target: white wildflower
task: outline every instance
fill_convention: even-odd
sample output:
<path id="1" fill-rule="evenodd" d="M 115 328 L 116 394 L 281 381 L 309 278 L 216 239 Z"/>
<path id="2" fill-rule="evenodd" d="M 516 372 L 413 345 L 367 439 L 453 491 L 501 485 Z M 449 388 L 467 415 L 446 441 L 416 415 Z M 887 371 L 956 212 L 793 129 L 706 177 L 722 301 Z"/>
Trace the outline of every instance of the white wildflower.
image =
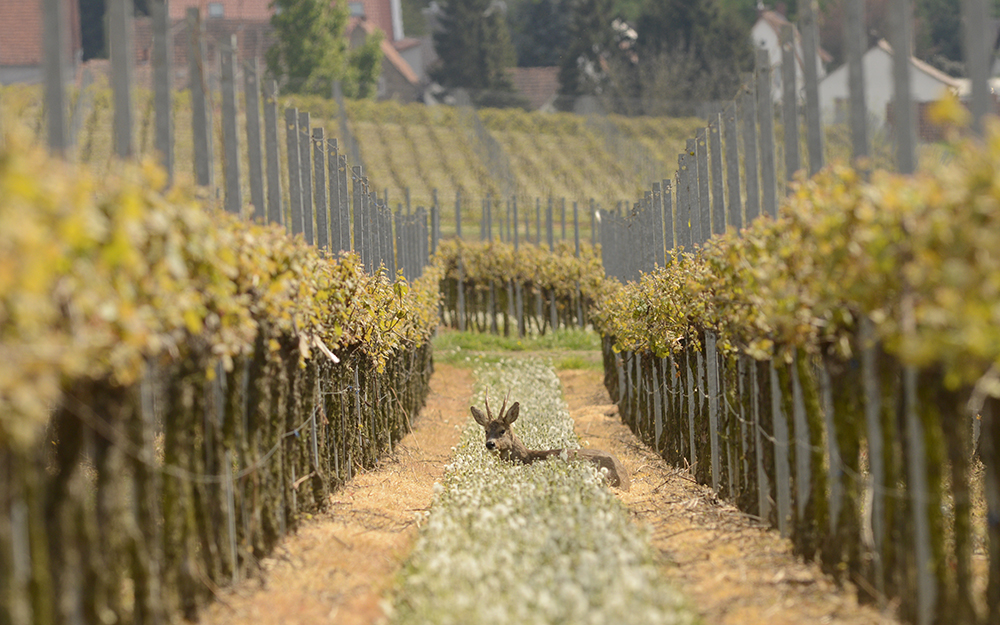
<path id="1" fill-rule="evenodd" d="M 630 522 L 628 513 L 590 463 L 577 461 L 537 463 L 525 466 L 504 462 L 485 452 L 481 428 L 470 420 L 442 482 L 434 486 L 435 502 L 407 565 L 395 603 L 394 623 L 486 623 L 505 622 L 538 623 L 561 622 L 588 623 L 692 623 L 695 617 L 682 604 L 681 598 L 658 577 L 647 535 Z M 509 395 L 522 406 L 517 431 L 529 448 L 579 448 L 555 372 L 540 361 L 503 359 L 500 363 L 478 362 L 475 402 L 481 406 L 487 389 L 492 397 Z"/>

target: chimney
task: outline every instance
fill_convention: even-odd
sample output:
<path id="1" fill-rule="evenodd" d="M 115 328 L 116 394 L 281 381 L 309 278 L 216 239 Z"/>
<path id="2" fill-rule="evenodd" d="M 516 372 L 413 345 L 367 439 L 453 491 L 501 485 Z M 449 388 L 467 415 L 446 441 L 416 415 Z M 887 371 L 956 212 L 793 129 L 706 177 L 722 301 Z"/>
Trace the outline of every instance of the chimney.
<path id="1" fill-rule="evenodd" d="M 398 41 L 404 38 L 403 17 L 402 18 L 401 0 L 390 0 L 390 5 L 392 26 L 391 41 Z"/>

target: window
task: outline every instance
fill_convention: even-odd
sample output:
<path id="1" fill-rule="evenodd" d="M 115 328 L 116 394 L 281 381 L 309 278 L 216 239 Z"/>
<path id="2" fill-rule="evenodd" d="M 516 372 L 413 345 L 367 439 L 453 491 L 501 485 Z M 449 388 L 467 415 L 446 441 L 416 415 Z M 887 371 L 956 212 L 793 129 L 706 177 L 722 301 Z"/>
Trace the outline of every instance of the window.
<path id="1" fill-rule="evenodd" d="M 360 1 L 349 1 L 348 4 L 349 12 L 350 16 L 355 17 L 360 17 L 365 15 L 364 3 Z"/>
<path id="2" fill-rule="evenodd" d="M 207 8 L 208 17 L 213 18 L 222 18 L 224 15 L 224 5 L 220 2 L 209 2 Z"/>

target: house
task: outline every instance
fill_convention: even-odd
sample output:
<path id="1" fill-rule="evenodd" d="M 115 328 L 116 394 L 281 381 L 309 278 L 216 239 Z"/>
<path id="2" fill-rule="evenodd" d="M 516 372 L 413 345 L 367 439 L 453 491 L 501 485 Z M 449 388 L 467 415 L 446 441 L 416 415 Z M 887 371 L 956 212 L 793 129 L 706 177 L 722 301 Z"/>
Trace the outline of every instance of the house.
<path id="1" fill-rule="evenodd" d="M 416 102 L 422 98 L 422 85 L 418 76 L 392 44 L 387 36 L 382 40 L 381 49 L 383 54 L 382 65 L 382 70 L 378 83 L 378 100 L 395 99 L 404 102 Z M 350 49 L 363 45 L 367 37 L 376 31 L 377 26 L 363 17 L 352 17 L 347 29 Z"/>
<path id="2" fill-rule="evenodd" d="M 801 36 L 796 26 L 787 20 L 783 14 L 777 11 L 769 10 L 762 10 L 751 30 L 751 38 L 754 48 L 763 48 L 767 50 L 772 70 L 772 97 L 775 102 L 780 102 L 782 98 L 783 82 L 781 69 L 783 56 L 780 41 L 780 34 L 783 27 L 791 25 L 795 49 L 796 69 L 796 84 L 800 94 L 804 88 L 804 57 Z M 826 74 L 824 63 L 828 63 L 833 58 L 822 48 L 817 47 L 816 63 L 818 80 L 822 80 Z"/>
<path id="3" fill-rule="evenodd" d="M 883 39 L 865 53 L 862 58 L 866 106 L 869 116 L 881 126 L 887 123 L 889 106 L 893 98 L 893 51 L 890 45 Z M 957 94 L 962 87 L 959 81 L 911 55 L 910 64 L 911 98 L 918 103 L 934 102 L 949 90 Z M 846 62 L 823 79 L 819 86 L 819 98 L 824 123 L 846 123 L 849 98 L 847 66 Z"/>
<path id="4" fill-rule="evenodd" d="M 408 37 L 392 44 L 402 57 L 413 70 L 423 84 L 427 82 L 427 71 L 437 59 L 431 37 L 416 38 Z"/>
<path id="5" fill-rule="evenodd" d="M 352 42 L 353 47 L 363 41 L 363 37 L 353 35 L 355 26 L 363 21 L 362 28 L 369 33 L 375 28 L 381 29 L 385 36 L 383 47 L 383 78 L 380 82 L 380 98 L 394 98 L 406 101 L 415 101 L 416 97 L 410 95 L 410 91 L 426 84 L 426 68 L 430 66 L 432 52 L 428 51 L 429 37 L 423 40 L 405 36 L 404 29 L 401 0 L 348 0 L 347 4 L 352 21 L 348 28 L 348 35 Z M 415 78 L 416 82 L 410 83 L 410 78 Z"/>
<path id="6" fill-rule="evenodd" d="M 539 110 L 552 111 L 556 110 L 554 104 L 558 95 L 559 83 L 559 67 L 517 67 L 507 69 L 516 91 L 525 97 L 531 110 Z"/>
<path id="7" fill-rule="evenodd" d="M 175 86 L 182 88 L 187 85 L 188 49 L 186 14 L 189 8 L 198 8 L 202 17 L 202 26 L 206 36 L 206 67 L 217 67 L 218 47 L 233 35 L 237 37 L 238 58 L 245 63 L 257 59 L 263 64 L 264 54 L 275 41 L 270 20 L 272 15 L 271 0 L 170 0 L 168 12 L 173 46 L 171 59 Z M 419 99 L 420 78 L 397 48 L 408 49 L 414 41 L 403 36 L 400 0 L 351 0 L 347 4 L 351 16 L 346 31 L 350 46 L 354 47 L 363 42 L 365 36 L 380 28 L 385 35 L 382 47 L 383 63 L 379 97 L 414 101 Z M 152 35 L 150 18 L 136 18 L 135 45 L 138 65 L 137 78 L 142 80 L 151 57 Z"/>
<path id="8" fill-rule="evenodd" d="M 188 8 L 199 8 L 204 20 L 216 20 L 221 19 L 247 23 L 254 22 L 268 22 L 272 13 L 270 6 L 271 0 L 170 0 L 168 8 L 168 18 L 173 22 L 185 19 Z"/>
<path id="9" fill-rule="evenodd" d="M 169 35 L 172 44 L 170 58 L 172 79 L 174 88 L 182 89 L 188 87 L 189 55 L 189 42 L 186 14 L 188 8 L 198 8 L 201 14 L 206 66 L 209 70 L 210 87 L 216 88 L 220 46 L 236 36 L 238 59 L 245 62 L 260 60 L 262 66 L 265 52 L 274 43 L 273 28 L 270 23 L 269 0 L 171 0 L 168 11 Z M 152 22 L 150 17 L 137 17 L 134 21 L 133 43 L 136 56 L 135 78 L 139 84 L 151 85 L 152 33 Z"/>
<path id="10" fill-rule="evenodd" d="M 18 82 L 38 83 L 43 80 L 44 47 L 43 42 L 42 0 L 0 0 L 0 85 Z M 67 77 L 73 77 L 82 57 L 82 43 L 79 6 L 77 0 L 64 0 L 65 8 L 64 14 L 68 28 L 64 58 L 68 67 Z"/>

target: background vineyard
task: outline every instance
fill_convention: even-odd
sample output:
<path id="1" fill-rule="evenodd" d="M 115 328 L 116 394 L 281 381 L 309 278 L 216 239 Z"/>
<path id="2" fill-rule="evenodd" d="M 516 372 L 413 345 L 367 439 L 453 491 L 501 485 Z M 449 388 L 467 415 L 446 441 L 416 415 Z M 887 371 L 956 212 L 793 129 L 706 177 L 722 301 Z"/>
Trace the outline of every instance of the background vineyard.
<path id="1" fill-rule="evenodd" d="M 703 122 L 696 118 L 630 118 L 614 115 L 598 117 L 535 111 L 486 109 L 477 111 L 467 108 L 350 100 L 345 102 L 347 128 L 357 141 L 365 172 L 380 198 L 389 197 L 389 205 L 433 206 L 435 189 L 442 209 L 442 233 L 454 234 L 454 204 L 457 193 L 463 198 L 463 215 L 478 222 L 483 197 L 509 199 L 506 186 L 518 197 L 519 206 L 533 208 L 539 199 L 544 205 L 549 198 L 588 207 L 591 200 L 604 207 L 627 205 L 652 181 L 667 177 L 676 167 L 676 155 L 684 149 L 684 142 Z M 76 158 L 101 170 L 112 162 L 112 99 L 105 81 L 99 79 L 94 85 L 71 94 L 71 116 Z M 41 143 L 44 139 L 44 113 L 42 89 L 35 86 L 13 85 L 0 88 L 0 127 L 26 133 Z M 173 102 L 175 135 L 175 171 L 179 180 L 193 180 L 193 142 L 189 131 L 191 115 L 189 93 L 179 91 Z M 280 100 L 279 110 L 290 106 L 311 112 L 313 125 L 327 129 L 327 136 L 340 137 L 340 111 L 334 100 L 311 97 L 291 96 Z M 154 114 L 151 91 L 136 89 L 136 143 L 140 156 L 154 155 Z M 476 115 L 500 148 L 509 172 L 509 184 L 504 186 L 474 129 Z M 219 97 L 215 97 L 215 154 L 222 155 Z M 221 187 L 224 163 L 220 157 L 214 161 L 214 178 Z M 583 219 L 584 238 L 589 238 L 589 219 Z M 280 141 L 283 160 L 287 147 Z"/>
<path id="2" fill-rule="evenodd" d="M 946 359 L 923 371 L 916 370 L 931 361 L 900 360 L 901 371 L 891 371 L 891 383 L 902 373 L 901 396 L 894 389 L 883 397 L 865 397 L 868 406 L 904 406 L 887 430 L 871 420 L 882 435 L 877 439 L 863 437 L 854 423 L 860 411 L 845 401 L 858 396 L 834 390 L 859 388 L 863 384 L 840 374 L 860 370 L 847 360 L 865 345 L 859 335 L 855 347 L 836 354 L 827 346 L 854 342 L 854 315 L 878 315 L 883 323 L 896 324 L 901 312 L 916 318 L 917 330 L 923 330 L 921 315 L 929 311 L 934 319 L 956 319 L 954 326 L 918 336 L 925 341 L 916 345 L 933 354 L 944 352 L 974 375 L 957 380 L 970 385 L 988 362 L 996 362 L 995 351 L 977 361 L 975 347 L 998 345 L 990 331 L 967 331 L 995 327 L 993 313 L 982 315 L 988 303 L 977 299 L 978 279 L 966 292 L 932 280 L 939 274 L 911 261 L 877 262 L 919 257 L 922 251 L 932 267 L 941 259 L 952 260 L 944 266 L 961 269 L 960 259 L 988 259 L 995 242 L 974 240 L 975 245 L 944 245 L 964 241 L 951 230 L 954 217 L 962 224 L 976 224 L 975 233 L 997 231 L 972 199 L 989 197 L 979 187 L 979 180 L 995 180 L 992 158 L 983 160 L 990 165 L 971 168 L 969 196 L 950 196 L 964 187 L 953 183 L 962 177 L 939 167 L 947 186 L 917 185 L 909 177 L 896 183 L 897 190 L 878 186 L 880 177 L 863 194 L 878 210 L 859 201 L 858 217 L 902 215 L 904 227 L 884 229 L 889 236 L 870 236 L 836 245 L 847 228 L 835 220 L 855 213 L 846 210 L 844 189 L 861 190 L 854 172 L 803 198 L 804 215 L 824 218 L 820 227 L 792 228 L 797 222 L 779 221 L 778 200 L 795 188 L 786 183 L 801 169 L 795 149 L 784 155 L 772 124 L 774 118 L 768 86 L 772 84 L 766 52 L 758 52 L 755 81 L 744 88 L 739 106 L 732 102 L 748 135 L 741 141 L 726 135 L 726 204 L 722 184 L 721 116 L 713 113 L 705 129 L 699 120 L 642 119 L 533 113 L 367 102 L 335 103 L 331 100 L 267 98 L 269 173 L 278 169 L 275 161 L 289 151 L 288 166 L 289 219 L 282 220 L 293 236 L 300 232 L 312 251 L 314 218 L 320 268 L 328 258 L 323 250 L 349 249 L 339 235 L 340 246 L 325 243 L 328 215 L 346 216 L 348 172 L 353 184 L 353 248 L 369 273 L 385 262 L 389 276 L 395 275 L 396 260 L 412 255 L 401 233 L 401 216 L 397 214 L 394 241 L 390 209 L 405 203 L 410 208 L 438 204 L 446 236 L 454 231 L 454 198 L 462 198 L 467 221 L 466 238 L 475 238 L 481 200 L 492 196 L 500 207 L 493 215 L 498 222 L 504 203 L 516 198 L 523 208 L 521 225 L 531 223 L 535 206 L 558 207 L 547 215 L 550 236 L 559 230 L 560 210 L 568 204 L 596 202 L 608 209 L 640 199 L 629 217 L 601 212 L 602 273 L 589 249 L 569 251 L 569 245 L 548 243 L 550 248 L 564 249 L 563 258 L 574 262 L 554 262 L 521 269 L 508 260 L 516 246 L 446 242 L 441 249 L 456 248 L 444 275 L 430 274 L 412 293 L 423 294 L 419 311 L 412 316 L 415 339 L 400 356 L 395 377 L 383 388 L 378 376 L 366 381 L 358 370 L 372 367 L 357 358 L 325 390 L 309 378 L 281 377 L 295 363 L 296 349 L 309 351 L 309 335 L 281 337 L 287 342 L 257 340 L 236 356 L 259 355 L 286 348 L 287 358 L 275 363 L 274 414 L 302 414 L 273 430 L 276 440 L 261 447 L 262 455 L 289 445 L 288 467 L 275 482 L 283 486 L 314 476 L 308 461 L 311 456 L 316 476 L 332 474 L 319 460 L 319 447 L 334 449 L 334 470 L 340 480 L 339 458 L 347 458 L 348 478 L 353 459 L 369 448 L 373 458 L 390 446 L 400 428 L 380 426 L 381 413 L 364 414 L 361 406 L 378 406 L 398 388 L 412 380 L 412 401 L 400 406 L 396 418 L 413 413 L 427 388 L 422 375 L 430 365 L 423 343 L 442 312 L 462 326 L 514 334 L 508 318 L 526 308 L 541 333 L 548 327 L 586 324 L 584 299 L 597 299 L 596 326 L 604 336 L 605 380 L 623 418 L 643 439 L 675 464 L 691 467 L 695 478 L 789 536 L 803 557 L 822 560 L 832 571 L 844 571 L 874 588 L 872 599 L 899 601 L 903 618 L 924 624 L 934 609 L 939 615 L 960 614 L 963 622 L 974 621 L 971 517 L 966 502 L 967 461 L 959 419 L 940 419 L 965 401 L 955 401 L 954 389 L 940 385 Z M 214 157 L 199 149 L 200 163 L 212 163 L 215 180 L 200 180 L 199 196 L 221 198 L 221 183 L 225 177 L 226 217 L 242 225 L 248 215 L 247 190 L 238 187 L 252 183 L 230 167 L 237 160 L 252 160 L 238 145 L 242 106 L 233 106 L 235 80 L 231 71 L 223 79 L 229 129 L 223 142 L 218 101 L 213 106 Z M 73 148 L 68 157 L 85 163 L 81 170 L 113 173 L 120 167 L 111 154 L 111 100 L 107 87 L 98 84 L 70 97 Z M 29 88 L 0 91 L 0 123 L 21 130 L 37 143 L 44 139 L 41 93 Z M 401 282 L 392 286 L 392 297 L 355 297 L 347 291 L 333 291 L 340 302 L 351 302 L 362 312 L 378 311 L 382 317 L 355 319 L 364 343 L 379 347 L 382 338 L 370 329 L 383 329 L 386 336 L 396 337 L 396 321 L 407 314 L 385 316 L 387 302 L 405 299 L 408 288 Z M 173 100 L 177 179 L 191 179 L 193 145 L 206 135 L 190 133 L 191 119 L 203 115 L 196 92 L 192 98 L 183 93 Z M 335 439 L 325 443 L 322 432 L 310 432 L 312 451 L 299 442 L 284 443 L 305 431 L 303 423 L 324 425 L 318 408 L 303 407 L 298 397 L 349 397 L 355 403 L 328 407 L 330 414 L 353 418 L 365 427 L 353 431 L 341 427 Z M 136 123 L 118 133 L 117 154 L 150 156 L 154 109 L 148 92 L 134 92 Z M 237 495 L 231 486 L 232 495 L 220 496 L 214 510 L 232 509 L 229 546 L 220 545 L 217 553 L 230 552 L 229 563 L 222 567 L 208 549 L 204 570 L 220 573 L 211 579 L 242 575 L 235 518 Z M 872 530 L 873 546 L 870 550 L 858 522 L 862 508 L 860 451 L 863 447 L 875 451 L 870 455 L 872 481 L 882 490 L 873 497 L 872 516 L 888 531 Z M 947 456 L 952 461 L 954 554 L 952 570 L 943 540 L 947 526 L 943 504 L 948 498 L 941 478 Z M 33 605 L 46 606 L 61 592 L 60 579 L 50 589 L 32 578 L 22 571 L 8 596 L 21 597 L 32 585 L 41 589 L 32 595 Z M 982 454 L 988 475 L 995 477 L 999 430 L 994 417 L 1000 410 L 987 406 L 983 439 L 989 443 Z M 991 553 L 985 613 L 991 623 L 1000 612 L 1000 559 Z M 921 238 L 908 222 L 914 213 L 894 210 L 894 203 L 909 209 L 931 206 L 938 210 L 917 223 L 943 223 L 941 239 L 935 230 Z M 876 289 L 879 294 L 907 294 L 902 303 L 889 298 L 888 305 L 871 309 L 869 296 L 858 298 L 861 287 L 870 288 L 881 275 L 889 288 Z M 42 510 L 32 499 L 34 486 L 29 480 L 9 498 L 8 510 L 32 504 L 35 519 Z M 871 248 L 872 241 L 894 243 L 885 247 L 903 254 L 877 256 L 866 264 L 854 257 L 854 250 Z M 190 393 L 210 382 L 207 376 L 188 383 L 190 376 L 185 369 L 167 396 L 183 398 L 174 388 Z M 176 597 L 186 599 L 194 581 L 184 577 L 191 567 L 169 560 L 178 576 Z M 649 286 L 649 291 L 615 293 L 602 274 Z M 676 212 L 659 182 L 673 179 L 674 155 L 681 153 L 676 188 Z M 338 197 L 336 210 L 327 212 L 324 174 L 327 150 L 331 150 L 332 178 L 329 197 Z M 22 536 L 31 525 L 10 514 L 11 530 L 0 527 L 0 536 Z M 814 258 L 799 258 L 812 249 L 824 260 L 839 259 L 845 264 L 825 274 Z M 182 528 L 181 537 L 167 556 L 191 551 L 193 531 Z M 40 468 L 43 446 L 34 446 L 32 456 L 12 457 L 15 470 L 32 462 Z M 53 168 L 43 164 L 32 169 L 33 182 L 42 184 L 55 180 Z M 206 475 L 222 485 L 232 478 L 228 473 L 208 473 L 195 463 L 185 471 L 194 476 Z M 826 340 L 835 335 L 840 341 L 794 343 L 806 327 Z M 275 117 L 286 119 L 287 147 L 274 141 Z M 250 527 L 242 535 L 266 543 L 279 533 Z M 335 320 L 322 326 L 338 344 L 345 325 Z M 950 307 L 914 306 L 911 297 L 923 295 L 933 303 L 936 296 Z M 319 302 L 322 290 L 299 292 L 295 304 Z M 789 138 L 797 125 L 795 106 L 784 106 L 781 117 L 789 121 Z M 226 404 L 264 407 L 261 401 L 239 401 L 237 384 L 230 386 L 234 393 Z M 885 503 L 883 493 L 896 493 L 912 514 Z M 325 143 L 323 135 L 310 133 L 320 126 L 343 143 L 336 148 Z M 297 495 L 275 490 L 275 500 L 292 501 L 292 514 L 297 513 Z M 818 238 L 818 245 L 809 245 L 812 230 L 837 234 L 834 241 Z M 876 324 L 889 355 L 895 347 L 892 335 Z M 829 421 L 822 420 L 819 397 L 830 397 Z M 533 280 L 555 278 L 555 284 L 520 285 L 517 277 Z M 904 419 L 908 425 L 907 448 L 895 435 Z M 902 475 L 903 457 L 910 463 L 904 491 L 895 476 Z M 955 301 L 970 304 L 969 315 L 955 316 Z M 883 572 L 865 569 L 876 557 L 887 563 Z M 890 454 L 879 453 L 877 440 L 894 441 Z M 315 502 L 322 502 L 327 482 L 317 481 Z M 81 497 L 69 504 L 89 513 L 89 501 Z M 91 546 L 68 559 L 89 562 Z M 250 293 L 271 293 L 272 288 L 257 289 L 263 278 L 251 282 Z M 328 356 L 336 365 L 348 360 L 350 351 Z M 185 438 L 168 440 L 168 448 L 186 449 Z M 830 141 L 827 154 L 844 150 L 845 142 Z M 116 465 L 109 461 L 101 465 L 103 475 L 115 475 Z M 447 298 L 440 310 L 434 300 L 443 285 Z M 227 468 L 233 464 L 223 453 L 212 465 Z M 608 270 L 615 255 L 629 257 L 612 272 Z M 1000 543 L 1000 534 L 991 526 L 990 550 Z M 928 277 L 922 284 L 911 279 L 914 267 Z M 736 118 L 726 113 L 726 131 L 736 130 Z M 874 166 L 884 154 L 884 144 L 875 144 Z M 823 149 L 811 140 L 807 142 L 811 157 Z M 868 367 L 872 389 L 884 387 Z M 753 208 L 746 202 L 746 229 L 740 200 L 753 198 Z M 755 162 L 758 124 L 760 141 L 759 171 Z M 455 314 L 451 315 L 451 283 L 455 283 Z M 900 158 L 900 167 L 912 171 L 911 159 Z M 252 260 L 268 257 L 265 251 L 246 254 Z M 139 621 L 156 607 L 140 607 Z M 257 469 L 257 461 L 249 460 L 237 466 Z M 725 233 L 726 224 L 734 226 L 730 238 L 716 237 Z M 547 254 L 541 246 L 524 246 L 534 253 Z M 857 282 L 845 284 L 844 275 L 859 275 Z M 752 463 L 743 450 L 752 448 L 757 461 Z M 177 601 L 178 606 L 188 614 L 195 607 Z M 530 229 L 534 239 L 541 229 L 537 220 Z M 212 370 L 195 363 L 189 368 L 196 372 Z M 590 220 L 585 218 L 583 239 L 588 239 Z M 338 149 L 350 157 L 350 164 L 339 160 Z M 126 202 L 112 201 L 107 206 L 129 208 Z M 66 457 L 75 462 L 78 451 L 66 450 Z M 268 178 L 268 190 L 277 189 L 276 178 Z M 185 418 L 204 412 L 197 404 Z M 81 513 L 71 507 L 63 518 L 70 518 Z M 975 150 L 959 149 L 956 154 L 969 157 Z M 785 163 L 786 175 L 779 180 L 779 163 Z M 72 538 L 73 527 L 56 529 Z M 276 321 L 267 318 L 260 325 L 269 329 Z M 160 110 L 170 111 L 164 98 L 159 99 Z M 287 110 L 288 116 L 276 116 L 274 108 Z M 560 307 L 558 287 L 563 287 L 564 304 Z M 103 583 L 109 588 L 120 586 L 115 579 Z M 825 372 L 830 392 L 821 390 Z M 141 478 L 145 467 L 140 463 L 134 472 Z M 318 190 L 315 205 L 309 195 L 312 188 Z M 962 208 L 976 208 L 976 214 L 962 214 Z M 894 245 L 895 241 L 908 241 L 912 248 Z M 740 188 L 740 177 L 755 184 Z M 829 515 L 825 496 L 829 482 L 830 492 Z M 65 145 L 60 138 L 54 150 L 61 152 Z M 316 187 L 311 186 L 310 172 L 316 172 Z M 976 340 L 956 341 L 954 336 L 968 336 Z M 286 233 L 272 226 L 280 241 Z M 809 292 L 805 287 L 837 289 Z M 868 413 L 886 416 L 888 412 L 874 409 Z M 98 615 L 104 607 L 94 604 L 92 612 Z M 389 286 L 378 281 L 377 294 Z M 891 280 L 897 276 L 906 277 L 901 285 Z M 218 262 L 200 263 L 212 270 Z M 823 442 L 831 446 L 825 460 Z M 168 422 L 182 425 L 187 422 L 171 418 Z M 141 518 L 135 525 L 152 527 Z M 98 595 L 88 589 L 80 597 Z M 741 142 L 745 157 L 736 154 Z M 148 594 L 139 582 L 140 597 Z M 131 132 L 127 146 L 120 140 Z M 773 219 L 755 220 L 759 213 Z M 142 580 L 145 573 L 140 569 L 135 579 Z M 791 197 L 802 196 L 803 185 Z M 975 276 L 974 271 L 951 272 Z M 168 465 L 178 466 L 168 454 Z M 753 397 L 741 397 L 753 388 Z M 427 214 L 417 211 L 426 224 Z M 502 325 L 494 320 L 505 314 Z M 256 91 L 248 90 L 250 103 Z M 148 492 L 140 485 L 134 492 Z M 288 239 L 300 245 L 298 236 Z M 640 282 L 640 270 L 648 275 Z M 363 164 L 365 178 L 357 168 Z M 976 253 L 962 255 L 967 248 Z"/>

